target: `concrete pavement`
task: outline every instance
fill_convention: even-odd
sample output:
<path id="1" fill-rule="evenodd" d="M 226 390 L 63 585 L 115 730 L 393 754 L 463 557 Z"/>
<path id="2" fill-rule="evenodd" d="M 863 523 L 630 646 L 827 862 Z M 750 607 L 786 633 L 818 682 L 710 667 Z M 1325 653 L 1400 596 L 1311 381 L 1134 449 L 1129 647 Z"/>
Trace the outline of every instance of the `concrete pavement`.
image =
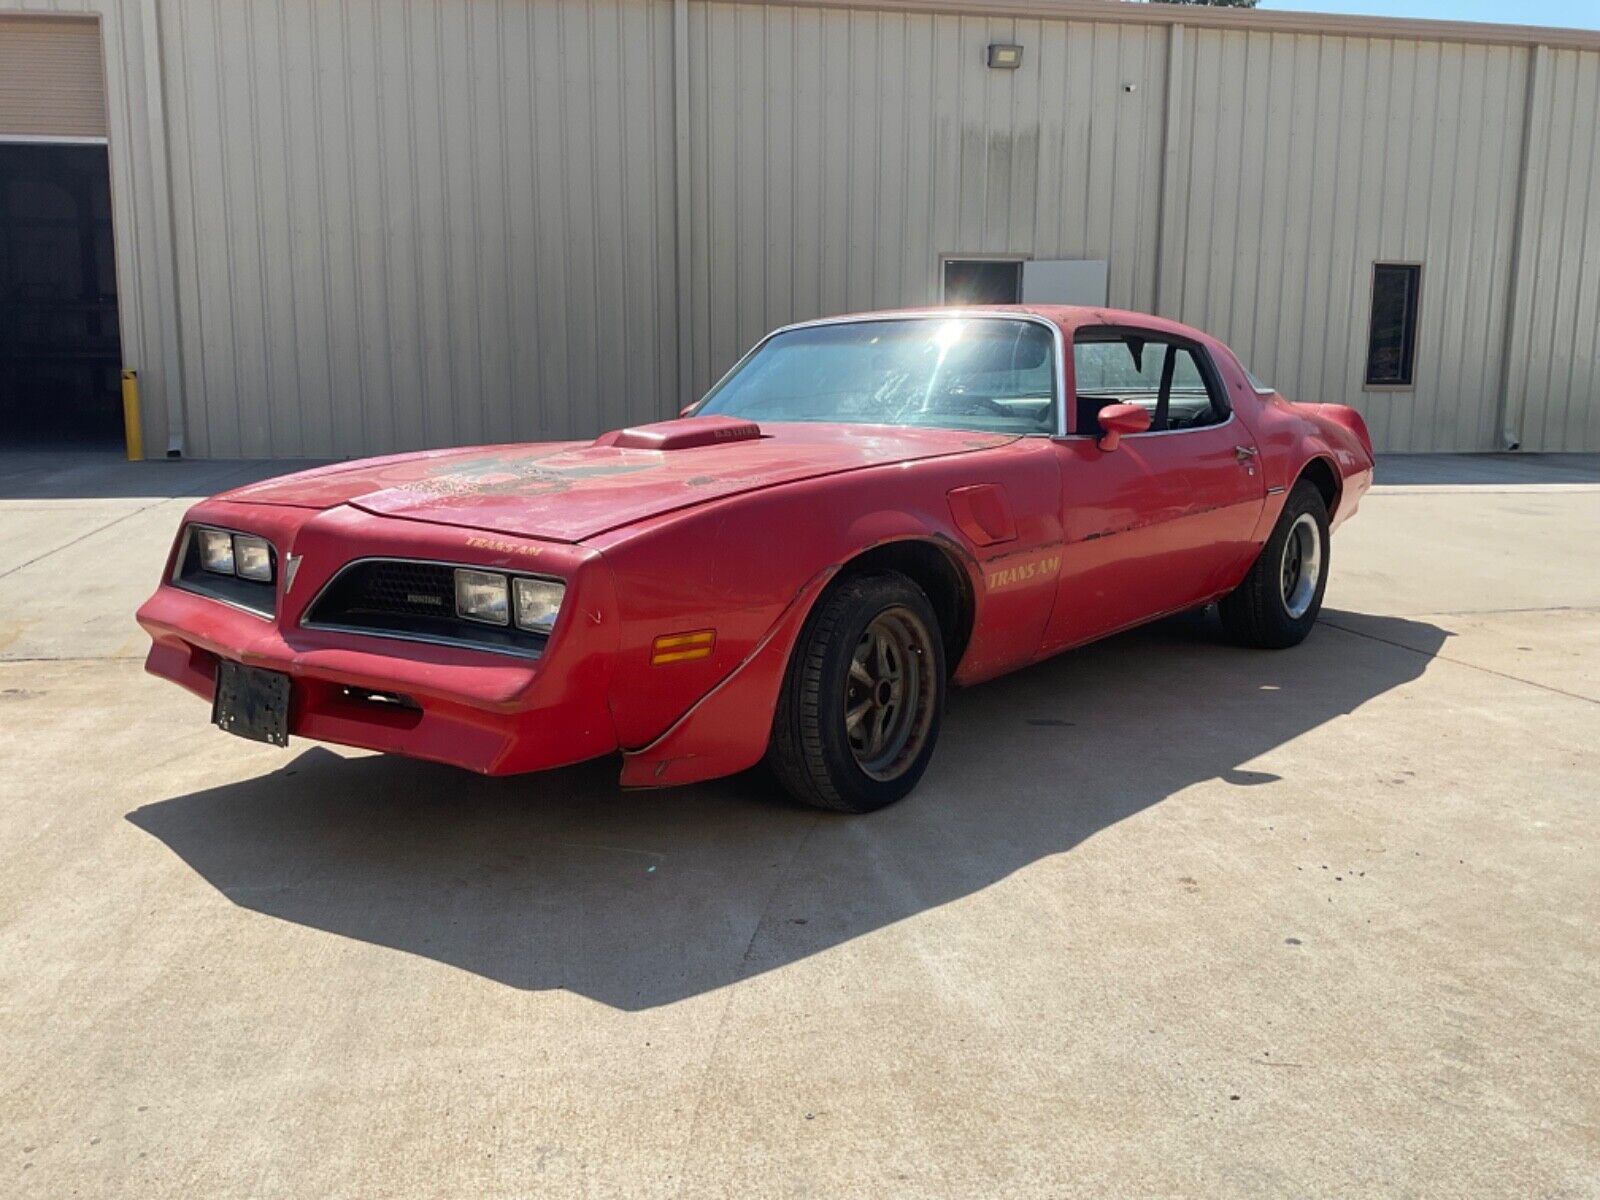
<path id="1" fill-rule="evenodd" d="M 1361 514 L 1336 538 L 1325 619 L 1304 647 L 1273 655 L 1229 648 L 1206 619 L 1165 623 L 954 696 L 935 765 L 909 802 L 863 819 L 795 810 L 751 776 L 665 793 L 617 794 L 612 762 L 502 782 L 300 742 L 281 752 L 211 730 L 203 702 L 146 676 L 132 611 L 152 586 L 187 497 L 281 470 L 285 464 L 153 463 L 0 454 L 0 1085 L 0 1180 L 16 1195 L 863 1196 L 1149 1195 L 1593 1195 L 1600 1181 L 1600 466 L 1593 457 L 1389 459 Z"/>

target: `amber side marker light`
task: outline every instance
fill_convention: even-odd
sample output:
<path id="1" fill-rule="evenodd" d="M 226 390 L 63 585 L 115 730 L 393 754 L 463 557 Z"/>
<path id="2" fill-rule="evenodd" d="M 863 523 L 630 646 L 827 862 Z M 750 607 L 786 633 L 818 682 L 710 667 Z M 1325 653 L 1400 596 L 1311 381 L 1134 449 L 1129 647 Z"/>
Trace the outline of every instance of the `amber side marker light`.
<path id="1" fill-rule="evenodd" d="M 715 631 L 709 629 L 658 636 L 653 642 L 651 665 L 660 665 L 707 658 L 711 654 L 715 638 Z"/>

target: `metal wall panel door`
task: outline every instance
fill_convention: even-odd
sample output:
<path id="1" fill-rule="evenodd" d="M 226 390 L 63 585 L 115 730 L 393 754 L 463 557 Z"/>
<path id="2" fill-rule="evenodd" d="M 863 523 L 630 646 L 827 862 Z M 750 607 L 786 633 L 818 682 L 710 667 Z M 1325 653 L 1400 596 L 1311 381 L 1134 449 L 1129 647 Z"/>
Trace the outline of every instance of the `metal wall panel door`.
<path id="1" fill-rule="evenodd" d="M 1106 260 L 1035 260 L 1023 262 L 1022 302 L 1028 304 L 1053 304 L 1104 307 L 1108 302 L 1108 264 Z"/>
<path id="2" fill-rule="evenodd" d="M 105 94 L 98 22 L 91 19 L 28 17 L 0 17 L 0 137 L 61 138 L 104 138 L 107 134 Z"/>

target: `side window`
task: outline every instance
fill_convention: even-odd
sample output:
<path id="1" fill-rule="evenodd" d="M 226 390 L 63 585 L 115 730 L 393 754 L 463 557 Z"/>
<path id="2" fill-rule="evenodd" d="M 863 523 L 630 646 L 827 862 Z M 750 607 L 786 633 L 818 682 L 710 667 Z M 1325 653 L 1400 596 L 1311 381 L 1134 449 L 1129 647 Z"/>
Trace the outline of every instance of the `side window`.
<path id="1" fill-rule="evenodd" d="M 1194 429 L 1220 423 L 1227 418 L 1227 408 L 1195 349 L 1186 343 L 1133 331 L 1081 330 L 1073 346 L 1077 401 L 1075 433 L 1095 433 L 1099 410 L 1112 404 L 1127 403 L 1146 408 L 1152 415 L 1151 431 Z"/>

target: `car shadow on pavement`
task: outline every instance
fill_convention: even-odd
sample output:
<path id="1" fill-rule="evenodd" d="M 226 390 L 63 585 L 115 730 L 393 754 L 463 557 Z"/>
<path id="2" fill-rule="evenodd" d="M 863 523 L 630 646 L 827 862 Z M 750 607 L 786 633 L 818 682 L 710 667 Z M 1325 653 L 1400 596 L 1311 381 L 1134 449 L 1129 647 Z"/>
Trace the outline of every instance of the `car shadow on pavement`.
<path id="1" fill-rule="evenodd" d="M 857 819 L 796 808 L 759 773 L 675 791 L 620 793 L 613 760 L 522 778 L 489 780 L 447 768 L 376 756 L 346 758 L 321 748 L 308 749 L 271 774 L 147 805 L 128 815 L 234 903 L 275 918 L 437 960 L 520 989 L 566 989 L 628 1011 L 671 1003 L 789 963 L 979 891 L 1039 859 L 1069 851 L 1093 834 L 1195 783 L 1215 779 L 1246 788 L 1278 777 L 1248 765 L 1263 754 L 1419 676 L 1448 635 L 1420 621 L 1373 617 L 1330 612 L 1305 645 L 1287 652 L 1243 651 L 1224 644 L 1214 617 L 1165 621 L 952 696 L 939 749 L 925 781 L 906 802 Z"/>

